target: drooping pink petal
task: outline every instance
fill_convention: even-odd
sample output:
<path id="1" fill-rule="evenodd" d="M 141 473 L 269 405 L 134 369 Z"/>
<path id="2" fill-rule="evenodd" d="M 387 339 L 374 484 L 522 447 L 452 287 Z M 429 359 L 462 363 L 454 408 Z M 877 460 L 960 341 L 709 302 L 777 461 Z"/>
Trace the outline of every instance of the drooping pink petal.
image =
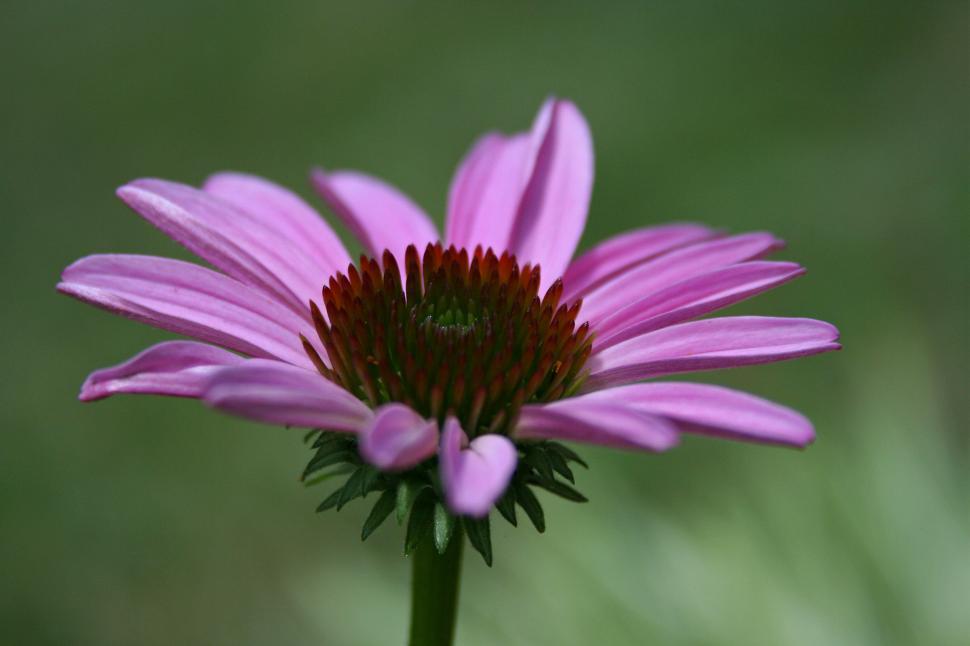
<path id="1" fill-rule="evenodd" d="M 514 444 L 505 436 L 490 434 L 482 435 L 469 442 L 457 419 L 449 417 L 445 423 L 441 439 L 439 459 L 442 483 L 449 509 L 456 514 L 477 517 L 483 517 L 487 515 L 491 507 L 502 495 L 515 471 L 518 455 Z"/>
<path id="2" fill-rule="evenodd" d="M 809 420 L 794 410 L 752 395 L 718 386 L 691 383 L 663 382 L 657 383 L 637 384 L 606 389 L 586 396 L 633 406 L 648 413 L 669 418 L 683 431 L 712 435 L 748 441 L 782 444 L 802 447 L 811 443 L 816 435 Z"/>
<path id="3" fill-rule="evenodd" d="M 679 440 L 676 427 L 666 419 L 646 413 L 621 401 L 604 401 L 593 396 L 586 395 L 566 399 L 547 404 L 530 404 L 522 407 L 514 435 L 522 439 L 546 439 L 572 441 L 620 448 L 653 451 L 664 451 L 676 445 Z"/>
<path id="4" fill-rule="evenodd" d="M 630 269 L 658 255 L 687 244 L 700 241 L 715 236 L 715 231 L 701 225 L 687 223 L 665 225 L 634 230 L 611 238 L 593 247 L 571 263 L 562 278 L 564 286 L 563 299 L 569 301 L 582 297 L 589 291 L 620 273 Z"/>
<path id="5" fill-rule="evenodd" d="M 121 364 L 95 371 L 89 375 L 82 386 L 79 396 L 80 401 L 94 401 L 118 394 L 147 394 L 183 397 L 200 397 L 204 387 L 211 375 L 221 367 L 243 363 L 246 359 L 221 348 L 206 344 L 188 341 L 169 341 L 154 345 Z"/>
<path id="6" fill-rule="evenodd" d="M 368 423 L 373 414 L 361 401 L 345 390 L 315 372 L 276 361 L 261 359 L 250 359 L 240 365 L 223 368 L 215 372 L 210 379 L 203 394 L 204 402 L 216 408 L 251 420 L 269 423 L 356 433 Z"/>
<path id="7" fill-rule="evenodd" d="M 796 263 L 785 262 L 751 261 L 718 269 L 686 280 L 659 291 L 651 293 L 608 316 L 597 324 L 593 353 L 598 352 L 631 338 L 665 327 L 701 316 L 728 306 L 789 281 L 803 274 L 805 270 Z"/>
<path id="8" fill-rule="evenodd" d="M 533 127 L 532 140 L 539 142 L 531 175 L 524 190 L 509 242 L 509 250 L 516 254 L 520 263 L 529 262 L 540 265 L 542 272 L 542 289 L 544 290 L 563 274 L 577 246 L 585 225 L 593 185 L 594 165 L 592 138 L 587 123 L 577 107 L 569 101 L 553 99 L 544 105 Z"/>
<path id="9" fill-rule="evenodd" d="M 372 419 L 361 429 L 359 437 L 359 447 L 361 454 L 367 461 L 381 469 L 394 471 L 407 469 L 417 465 L 436 453 L 439 436 L 437 424 L 434 420 L 426 420 L 406 405 L 397 403 L 389 403 L 377 409 Z"/>
<path id="10" fill-rule="evenodd" d="M 308 299 L 317 297 L 330 269 L 318 264 L 285 236 L 262 220 L 216 196 L 187 185 L 156 179 L 139 179 L 118 189 L 117 194 L 124 202 L 154 225 L 198 256 L 242 283 L 252 286 L 281 301 L 303 317 L 309 319 Z"/>
<path id="11" fill-rule="evenodd" d="M 312 184 L 333 211 L 360 241 L 372 256 L 379 259 L 385 249 L 391 251 L 400 264 L 408 245 L 413 244 L 421 251 L 427 244 L 439 241 L 437 229 L 425 213 L 409 198 L 397 189 L 373 177 L 353 171 L 326 172 L 321 169 L 313 169 L 311 176 Z"/>
<path id="12" fill-rule="evenodd" d="M 311 366 L 297 335 L 308 325 L 292 311 L 258 291 L 222 274 L 197 265 L 172 259 L 132 255 L 96 255 L 82 258 L 64 270 L 58 291 L 111 312 L 166 330 L 218 345 L 256 357 L 273 357 L 296 365 Z"/>
<path id="13" fill-rule="evenodd" d="M 313 278 L 322 286 L 333 273 L 345 271 L 351 260 L 342 243 L 330 227 L 315 210 L 296 194 L 287 189 L 260 177 L 236 172 L 222 172 L 209 177 L 203 185 L 203 190 L 230 203 L 276 231 L 292 245 L 300 249 L 315 262 L 320 272 Z"/>
<path id="14" fill-rule="evenodd" d="M 505 136 L 493 133 L 482 137 L 459 166 L 450 188 L 446 229 L 446 243 L 471 250 L 480 244 L 485 249 L 492 248 L 498 255 L 507 248 L 521 199 L 531 168 L 529 137 L 524 134 Z"/>
<path id="15" fill-rule="evenodd" d="M 590 357 L 586 365 L 591 373 L 583 386 L 585 392 L 669 374 L 734 367 L 780 361 L 839 349 L 837 329 L 829 323 L 801 318 L 748 317 L 723 317 L 679 324 L 624 341 Z"/>
<path id="16" fill-rule="evenodd" d="M 691 245 L 663 255 L 619 274 L 612 279 L 601 284 L 584 296 L 580 316 L 597 328 L 600 321 L 622 308 L 652 292 L 669 287 L 687 279 L 721 267 L 756 258 L 780 247 L 782 242 L 768 233 L 750 233 Z"/>

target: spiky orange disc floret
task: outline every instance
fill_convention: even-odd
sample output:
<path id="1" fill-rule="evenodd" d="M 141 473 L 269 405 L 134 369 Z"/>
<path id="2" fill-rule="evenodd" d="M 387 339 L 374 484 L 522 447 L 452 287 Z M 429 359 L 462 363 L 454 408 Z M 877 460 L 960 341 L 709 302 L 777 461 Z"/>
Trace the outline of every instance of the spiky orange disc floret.
<path id="1" fill-rule="evenodd" d="M 477 248 L 471 255 L 466 250 L 429 243 L 421 259 L 414 245 L 407 247 L 403 283 L 395 257 L 385 250 L 382 264 L 362 255 L 359 267 L 349 266 L 346 274 L 332 276 L 322 291 L 326 319 L 316 303 L 310 303 L 313 321 L 331 363 L 327 366 L 305 337 L 302 344 L 320 373 L 374 406 L 392 401 L 405 403 L 424 416 L 442 421 L 447 414 L 455 414 L 470 437 L 487 432 L 507 433 L 523 403 L 553 401 L 576 390 L 584 376 L 582 369 L 593 344 L 587 323 L 575 327 L 581 301 L 560 304 L 563 284 L 558 280 L 539 298 L 540 269 L 526 264 L 520 268 L 514 256 Z"/>

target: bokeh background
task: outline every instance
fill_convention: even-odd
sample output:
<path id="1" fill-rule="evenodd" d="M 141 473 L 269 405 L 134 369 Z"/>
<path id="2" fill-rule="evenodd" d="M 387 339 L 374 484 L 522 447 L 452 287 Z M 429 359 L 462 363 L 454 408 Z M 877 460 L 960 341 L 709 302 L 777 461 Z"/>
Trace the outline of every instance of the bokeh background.
<path id="1" fill-rule="evenodd" d="M 80 305 L 53 292 L 61 268 L 85 253 L 119 251 L 188 256 L 115 200 L 112 189 L 133 177 L 153 175 L 194 183 L 220 168 L 256 172 L 295 188 L 312 200 L 305 177 L 311 164 L 367 170 L 404 188 L 440 220 L 452 169 L 476 135 L 487 129 L 524 129 L 547 93 L 573 98 L 587 115 L 595 136 L 598 174 L 584 247 L 626 228 L 691 218 L 735 231 L 768 229 L 790 242 L 782 256 L 808 265 L 809 275 L 734 311 L 822 317 L 842 328 L 843 353 L 702 377 L 771 397 L 806 412 L 817 424 L 819 441 L 803 452 L 691 438 L 669 455 L 653 456 L 586 450 L 592 468 L 579 479 L 592 504 L 578 506 L 547 498 L 548 533 L 495 522 L 495 567 L 468 553 L 458 641 L 465 645 L 660 644 L 719 645 L 960 644 L 970 635 L 970 537 L 967 424 L 968 306 L 968 4 L 928 2 L 564 3 L 274 2 L 55 2 L 4 2 L 0 11 L 3 302 L 0 473 L 0 642 L 12 644 L 310 644 L 365 645 L 402 643 L 407 615 L 408 564 L 401 554 L 402 531 L 390 522 L 363 546 L 357 534 L 368 504 L 318 516 L 312 510 L 327 491 L 303 489 L 296 477 L 308 456 L 299 432 L 253 425 L 215 414 L 190 401 L 127 397 L 84 406 L 74 399 L 86 372 L 121 360 L 167 335 Z"/>

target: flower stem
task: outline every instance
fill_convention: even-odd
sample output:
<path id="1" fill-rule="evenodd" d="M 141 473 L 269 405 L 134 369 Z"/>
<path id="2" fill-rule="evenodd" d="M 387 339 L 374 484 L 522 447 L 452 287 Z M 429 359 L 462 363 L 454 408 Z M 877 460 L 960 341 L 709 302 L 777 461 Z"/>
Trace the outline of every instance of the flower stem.
<path id="1" fill-rule="evenodd" d="M 411 623 L 410 628 L 409 646 L 452 646 L 454 637 L 457 611 L 462 552 L 464 537 L 459 525 L 455 530 L 444 554 L 438 554 L 430 536 L 419 545 L 413 554 Z"/>

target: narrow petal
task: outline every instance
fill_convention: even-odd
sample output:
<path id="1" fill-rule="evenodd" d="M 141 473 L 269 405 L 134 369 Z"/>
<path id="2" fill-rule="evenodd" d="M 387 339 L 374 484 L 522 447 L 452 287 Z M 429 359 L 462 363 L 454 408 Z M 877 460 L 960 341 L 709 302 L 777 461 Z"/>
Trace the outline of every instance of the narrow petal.
<path id="1" fill-rule="evenodd" d="M 589 128 L 583 116 L 575 105 L 566 100 L 551 100 L 542 108 L 533 128 L 533 140 L 541 132 L 541 142 L 538 146 L 531 176 L 524 190 L 509 243 L 509 250 L 516 254 L 520 262 L 530 262 L 541 266 L 543 290 L 563 274 L 577 246 L 585 225 L 593 185 L 594 165 L 592 139 Z"/>
<path id="2" fill-rule="evenodd" d="M 423 251 L 425 244 L 439 241 L 437 229 L 425 213 L 412 200 L 395 188 L 379 180 L 361 173 L 350 171 L 325 172 L 321 169 L 315 169 L 310 177 L 313 185 L 331 209 L 361 242 L 373 257 L 380 258 L 385 249 L 390 250 L 401 263 L 408 245 L 413 244 Z"/>
<path id="3" fill-rule="evenodd" d="M 790 359 L 840 349 L 837 329 L 829 323 L 802 318 L 746 317 L 724 317 L 684 323 L 652 332 L 617 344 L 591 357 L 587 364 L 591 374 L 582 388 L 587 392 L 668 374 L 752 365 Z"/>
<path id="4" fill-rule="evenodd" d="M 493 434 L 482 435 L 469 442 L 457 419 L 450 417 L 445 421 L 440 450 L 440 471 L 448 506 L 456 514 L 478 517 L 485 517 L 494 503 L 502 496 L 515 470 L 518 456 L 515 446 L 507 437 Z"/>
<path id="5" fill-rule="evenodd" d="M 390 403 L 376 410 L 374 417 L 360 430 L 359 445 L 361 454 L 367 461 L 383 470 L 402 470 L 410 468 L 433 456 L 436 452 L 439 438 L 437 423 L 423 418 L 406 405 L 395 403 Z"/>
<path id="6" fill-rule="evenodd" d="M 152 346 L 123 363 L 91 373 L 82 386 L 79 397 L 80 401 L 95 401 L 116 394 L 147 394 L 183 397 L 200 397 L 209 378 L 219 368 L 244 362 L 244 358 L 223 349 L 211 345 L 188 341 L 169 341 Z"/>
<path id="7" fill-rule="evenodd" d="M 608 389 L 586 396 L 625 403 L 651 414 L 665 417 L 675 422 L 682 431 L 718 436 L 747 441 L 781 444 L 803 447 L 811 443 L 816 435 L 809 420 L 794 410 L 749 394 L 713 385 L 670 382 L 658 383 L 638 384 Z"/>
<path id="8" fill-rule="evenodd" d="M 220 410 L 252 420 L 269 423 L 356 433 L 370 421 L 372 413 L 362 402 L 345 390 L 314 372 L 272 360 L 252 359 L 240 365 L 220 369 L 211 377 L 203 396 L 206 403 Z"/>
<path id="9" fill-rule="evenodd" d="M 608 316 L 596 326 L 597 337 L 594 343 L 594 353 L 631 338 L 665 327 L 704 315 L 746 299 L 787 282 L 803 274 L 805 270 L 795 263 L 785 262 L 751 261 L 719 269 L 683 281 L 665 289 L 650 294 Z"/>
<path id="10" fill-rule="evenodd" d="M 675 446 L 679 441 L 676 427 L 664 418 L 649 414 L 635 408 L 622 401 L 604 401 L 592 396 L 587 395 L 562 400 L 549 404 L 530 404 L 522 407 L 515 431 L 516 438 L 564 440 L 621 448 L 660 452 Z"/>
<path id="11" fill-rule="evenodd" d="M 571 263 L 563 276 L 564 289 L 563 300 L 570 301 L 582 297 L 589 291 L 618 274 L 672 249 L 712 237 L 716 232 L 706 227 L 695 224 L 673 224 L 635 230 L 611 238 L 595 246 Z"/>
<path id="12" fill-rule="evenodd" d="M 264 221 L 211 194 L 187 185 L 156 179 L 140 179 L 122 187 L 117 192 L 119 197 L 134 210 L 193 253 L 242 283 L 252 286 L 281 301 L 303 317 L 309 319 L 308 299 L 316 297 L 328 274 L 328 268 L 320 266 L 276 229 Z"/>
<path id="13" fill-rule="evenodd" d="M 345 271 L 351 260 L 344 246 L 331 228 L 312 207 L 296 194 L 274 183 L 259 177 L 242 173 L 222 172 L 208 178 L 203 187 L 204 191 L 225 200 L 277 232 L 294 247 L 298 248 L 314 261 L 317 268 L 314 278 L 321 286 L 333 273 Z"/>
<path id="14" fill-rule="evenodd" d="M 477 245 L 495 250 L 499 254 L 507 248 L 521 199 L 531 168 L 529 137 L 523 134 L 508 137 L 494 133 L 481 137 L 459 167 L 450 187 L 445 241 L 460 248 L 474 249 Z"/>
<path id="15" fill-rule="evenodd" d="M 310 362 L 303 350 L 298 335 L 308 325 L 293 312 L 260 292 L 220 273 L 189 263 L 172 259 L 132 255 L 95 255 L 80 259 L 65 270 L 57 289 L 84 302 L 149 325 L 218 345 L 255 357 L 270 357 L 298 365 L 311 366 Z"/>
<path id="16" fill-rule="evenodd" d="M 750 233 L 691 245 L 663 255 L 619 274 L 614 278 L 601 284 L 584 296 L 580 315 L 595 327 L 606 317 L 635 301 L 657 291 L 718 268 L 757 258 L 781 246 L 781 241 L 768 233 Z"/>

